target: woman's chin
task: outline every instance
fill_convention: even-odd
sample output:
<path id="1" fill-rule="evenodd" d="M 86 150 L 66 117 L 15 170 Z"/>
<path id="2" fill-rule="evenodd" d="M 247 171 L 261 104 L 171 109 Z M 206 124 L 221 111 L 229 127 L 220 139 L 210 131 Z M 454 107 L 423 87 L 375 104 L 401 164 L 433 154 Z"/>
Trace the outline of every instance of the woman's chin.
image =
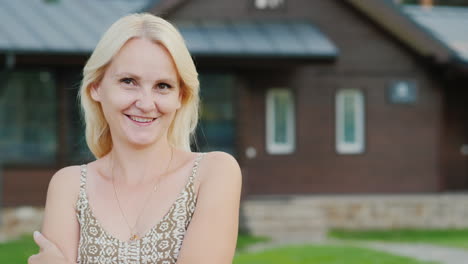
<path id="1" fill-rule="evenodd" d="M 153 145 L 157 140 L 154 136 L 152 137 L 137 137 L 129 138 L 128 141 L 129 145 L 134 146 L 137 148 L 144 148 Z"/>

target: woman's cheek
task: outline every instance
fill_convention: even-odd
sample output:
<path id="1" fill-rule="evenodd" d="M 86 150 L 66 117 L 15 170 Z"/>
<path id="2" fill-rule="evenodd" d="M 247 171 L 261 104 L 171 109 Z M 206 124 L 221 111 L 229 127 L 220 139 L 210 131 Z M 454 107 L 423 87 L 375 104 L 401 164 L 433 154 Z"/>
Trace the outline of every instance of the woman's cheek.
<path id="1" fill-rule="evenodd" d="M 157 101 L 158 110 L 161 112 L 165 113 L 169 113 L 174 112 L 178 109 L 180 105 L 178 100 L 177 97 L 173 97 L 171 98 L 162 98 L 158 100 Z"/>
<path id="2" fill-rule="evenodd" d="M 129 91 L 115 91 L 110 97 L 111 104 L 120 109 L 125 109 L 132 105 L 136 100 L 137 97 L 135 92 Z"/>

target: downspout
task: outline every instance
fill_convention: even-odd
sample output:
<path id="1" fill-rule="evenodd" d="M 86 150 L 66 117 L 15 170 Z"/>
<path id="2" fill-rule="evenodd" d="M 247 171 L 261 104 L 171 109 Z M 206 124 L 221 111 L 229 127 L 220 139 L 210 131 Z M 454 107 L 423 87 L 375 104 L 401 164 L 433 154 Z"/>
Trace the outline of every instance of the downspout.
<path id="1" fill-rule="evenodd" d="M 5 69 L 8 70 L 9 70 L 13 69 L 16 63 L 16 58 L 14 53 L 12 52 L 7 52 L 5 55 Z"/>
<path id="2" fill-rule="evenodd" d="M 3 209 L 4 211 L 3 204 L 3 170 L 3 166 L 0 160 L 0 227 L 2 226 L 3 222 Z"/>
<path id="3" fill-rule="evenodd" d="M 3 185 L 3 165 L 1 159 L 0 162 L 0 227 L 3 223 L 3 209 L 4 211 L 3 204 L 3 196 L 4 192 Z M 14 53 L 12 52 L 6 52 L 5 57 L 4 72 L 7 72 L 15 67 L 16 62 L 16 58 Z"/>

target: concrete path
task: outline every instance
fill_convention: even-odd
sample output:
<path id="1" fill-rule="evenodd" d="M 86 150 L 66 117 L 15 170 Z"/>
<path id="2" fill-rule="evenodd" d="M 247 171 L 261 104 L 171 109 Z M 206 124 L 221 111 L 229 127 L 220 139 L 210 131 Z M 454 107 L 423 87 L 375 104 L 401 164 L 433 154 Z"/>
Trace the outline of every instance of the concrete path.
<path id="1" fill-rule="evenodd" d="M 362 243 L 362 245 L 366 247 L 391 253 L 395 255 L 405 256 L 420 260 L 429 261 L 434 261 L 438 262 L 442 264 L 468 264 L 468 250 L 452 248 L 423 244 L 390 243 L 376 242 L 370 243 Z"/>
<path id="2" fill-rule="evenodd" d="M 425 244 L 401 243 L 373 242 L 364 242 L 360 241 L 356 242 L 333 240 L 326 240 L 324 241 L 277 241 L 260 244 L 256 244 L 248 248 L 248 252 L 256 252 L 278 247 L 289 245 L 312 244 L 343 245 L 353 246 L 374 249 L 376 250 L 390 253 L 394 255 L 404 256 L 424 261 L 430 261 L 437 262 L 441 264 L 468 264 L 468 250 L 459 249 Z"/>

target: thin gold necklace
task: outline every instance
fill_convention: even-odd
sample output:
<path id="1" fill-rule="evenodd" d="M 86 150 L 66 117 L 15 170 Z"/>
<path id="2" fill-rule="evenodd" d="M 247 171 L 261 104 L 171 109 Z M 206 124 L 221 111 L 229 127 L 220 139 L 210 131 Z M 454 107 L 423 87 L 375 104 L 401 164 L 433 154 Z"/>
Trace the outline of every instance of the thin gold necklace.
<path id="1" fill-rule="evenodd" d="M 113 173 L 114 166 L 113 165 L 113 159 L 112 162 L 112 183 L 114 191 L 114 193 L 119 209 L 130 231 L 130 236 L 129 240 L 134 241 L 140 238 L 137 231 L 135 230 L 139 222 L 139 220 L 143 212 L 146 207 L 149 200 L 153 193 L 154 192 L 156 192 L 158 186 L 161 180 L 162 176 L 158 177 L 158 180 L 152 189 L 147 196 L 144 203 L 142 208 L 139 213 L 134 226 L 132 227 L 129 223 L 127 218 L 122 208 L 119 200 L 118 197 L 115 185 L 115 177 Z M 164 175 L 167 173 L 170 166 L 172 162 L 173 156 L 173 149 L 171 146 L 171 157 L 167 167 L 163 174 L 160 175 Z"/>

